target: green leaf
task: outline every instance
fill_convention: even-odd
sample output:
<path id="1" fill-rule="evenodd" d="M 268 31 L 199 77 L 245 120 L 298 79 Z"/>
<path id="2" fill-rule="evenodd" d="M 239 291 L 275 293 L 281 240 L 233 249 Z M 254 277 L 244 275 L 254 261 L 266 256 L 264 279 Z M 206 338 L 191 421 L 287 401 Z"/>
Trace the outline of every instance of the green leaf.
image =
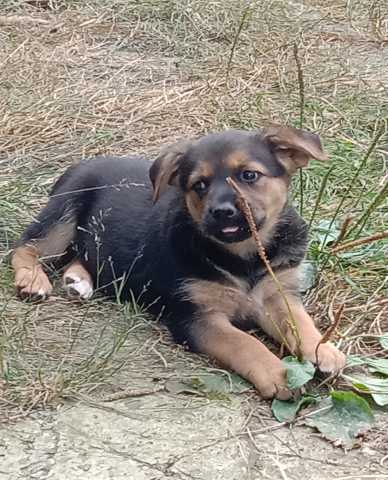
<path id="1" fill-rule="evenodd" d="M 299 388 L 305 384 L 313 378 L 315 371 L 315 367 L 311 362 L 307 361 L 299 361 L 296 357 L 289 356 L 282 359 L 283 364 L 284 363 L 287 373 L 287 384 L 288 388 L 292 390 Z"/>
<path id="2" fill-rule="evenodd" d="M 315 263 L 311 261 L 305 260 L 302 264 L 301 276 L 299 284 L 299 292 L 304 293 L 311 289 L 315 285 L 317 274 L 317 267 Z"/>
<path id="3" fill-rule="evenodd" d="M 169 392 L 179 394 L 179 393 L 206 396 L 210 398 L 227 399 L 229 394 L 234 393 L 241 393 L 249 390 L 253 387 L 241 377 L 234 373 L 230 374 L 224 373 L 226 374 L 205 374 L 194 377 L 181 380 L 169 380 L 166 384 L 166 388 Z"/>
<path id="4" fill-rule="evenodd" d="M 361 391 L 371 395 L 373 399 L 378 405 L 383 406 L 388 405 L 388 378 L 382 378 L 363 376 L 353 376 L 343 375 L 343 377 L 352 382 L 353 386 L 357 389 Z"/>
<path id="5" fill-rule="evenodd" d="M 365 363 L 365 359 L 361 357 L 354 355 L 348 355 L 346 359 L 346 367 L 351 367 L 364 365 Z"/>
<path id="6" fill-rule="evenodd" d="M 276 399 L 274 399 L 271 406 L 274 417 L 280 422 L 290 422 L 294 420 L 297 414 L 301 409 L 303 407 L 317 402 L 319 398 L 309 395 L 305 395 L 294 401 L 291 400 L 287 401 L 283 401 Z"/>
<path id="7" fill-rule="evenodd" d="M 388 333 L 384 333 L 383 335 L 379 337 L 379 342 L 383 349 L 388 350 Z"/>
<path id="8" fill-rule="evenodd" d="M 353 392 L 333 391 L 331 394 L 331 408 L 322 412 L 319 412 L 306 420 L 306 424 L 319 430 L 328 440 L 332 441 L 338 446 L 342 446 L 346 448 L 351 448 L 355 446 L 358 437 L 366 433 L 374 422 L 374 417 L 368 402 Z"/>
<path id="9" fill-rule="evenodd" d="M 171 393 L 178 394 L 186 394 L 197 395 L 199 394 L 198 390 L 194 388 L 189 386 L 188 384 L 183 381 L 177 380 L 170 380 L 168 381 L 167 381 L 165 386 L 167 391 Z"/>
<path id="10" fill-rule="evenodd" d="M 241 393 L 247 391 L 253 387 L 241 377 L 235 373 L 229 374 L 209 374 L 201 375 L 192 379 L 192 384 L 195 384 L 202 392 L 207 393 L 218 393 L 222 394 L 237 393 Z"/>
<path id="11" fill-rule="evenodd" d="M 347 367 L 350 367 L 363 365 L 367 365 L 370 372 L 377 373 L 388 376 L 388 359 L 379 358 L 371 357 L 362 357 L 353 355 L 349 355 L 347 359 Z"/>
<path id="12" fill-rule="evenodd" d="M 370 371 L 372 372 L 376 372 L 387 376 L 388 374 L 388 359 L 376 358 L 366 358 L 366 362 L 365 362 L 368 366 Z"/>
<path id="13" fill-rule="evenodd" d="M 315 226 L 315 231 L 313 237 L 319 242 L 321 247 L 325 246 L 333 242 L 338 238 L 340 231 L 336 224 L 330 220 L 322 220 Z"/>

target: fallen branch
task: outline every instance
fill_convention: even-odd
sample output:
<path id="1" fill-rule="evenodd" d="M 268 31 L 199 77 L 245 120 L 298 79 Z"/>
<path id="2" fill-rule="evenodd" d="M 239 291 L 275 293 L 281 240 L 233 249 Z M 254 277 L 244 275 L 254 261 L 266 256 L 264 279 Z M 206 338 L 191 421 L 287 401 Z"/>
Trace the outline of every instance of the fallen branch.
<path id="1" fill-rule="evenodd" d="M 240 188 L 231 177 L 227 177 L 226 181 L 235 191 L 241 204 L 241 209 L 246 219 L 257 247 L 258 254 L 265 266 L 268 272 L 272 278 L 280 295 L 285 303 L 288 315 L 287 316 L 287 323 L 296 341 L 296 351 L 290 353 L 295 353 L 299 359 L 301 355 L 300 349 L 301 341 L 300 335 L 288 301 L 281 284 L 275 274 L 266 255 L 265 250 L 260 238 L 254 219 L 250 205 Z M 287 342 L 284 338 L 286 344 L 287 346 Z"/>
<path id="2" fill-rule="evenodd" d="M 351 249 L 351 248 L 383 239 L 388 238 L 388 231 L 378 233 L 370 236 L 355 240 L 344 243 L 343 244 L 331 249 L 331 253 L 336 253 L 344 250 Z"/>
<path id="3" fill-rule="evenodd" d="M 129 389 L 114 393 L 103 398 L 102 401 L 105 402 L 110 402 L 122 399 L 128 398 L 132 398 L 150 395 L 166 390 L 164 386 L 162 387 L 156 387 L 153 389 Z"/>

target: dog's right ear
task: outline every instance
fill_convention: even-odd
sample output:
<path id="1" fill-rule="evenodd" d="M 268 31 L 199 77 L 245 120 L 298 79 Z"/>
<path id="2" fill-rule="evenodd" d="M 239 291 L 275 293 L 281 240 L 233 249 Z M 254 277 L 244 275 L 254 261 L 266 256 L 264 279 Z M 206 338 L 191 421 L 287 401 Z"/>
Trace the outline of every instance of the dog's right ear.
<path id="1" fill-rule="evenodd" d="M 289 174 L 293 174 L 298 168 L 302 168 L 308 165 L 309 161 L 313 158 L 322 161 L 327 160 L 328 158 L 322 147 L 320 139 L 317 134 L 304 130 L 286 126 L 274 125 L 261 131 L 261 136 L 267 140 L 271 145 L 278 160 L 284 167 Z"/>
<path id="2" fill-rule="evenodd" d="M 153 186 L 153 202 L 156 203 L 162 193 L 167 189 L 168 185 L 178 185 L 178 171 L 180 162 L 192 143 L 189 141 L 182 141 L 164 148 L 153 163 L 149 171 L 149 176 Z"/>

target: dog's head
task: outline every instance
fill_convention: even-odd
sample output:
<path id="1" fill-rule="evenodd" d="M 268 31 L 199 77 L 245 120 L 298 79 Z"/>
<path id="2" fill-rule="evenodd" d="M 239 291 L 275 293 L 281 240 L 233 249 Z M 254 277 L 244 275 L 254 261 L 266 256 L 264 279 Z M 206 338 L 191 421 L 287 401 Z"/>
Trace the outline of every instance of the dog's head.
<path id="1" fill-rule="evenodd" d="M 225 244 L 233 244 L 249 239 L 251 235 L 245 218 L 239 207 L 236 193 L 226 180 L 228 176 L 236 181 L 251 206 L 258 230 L 265 236 L 276 222 L 287 201 L 287 194 L 291 176 L 298 168 L 306 166 L 311 158 L 322 160 L 327 159 L 318 136 L 309 132 L 289 127 L 276 127 L 250 132 L 233 130 L 208 135 L 196 141 L 178 143 L 165 149 L 155 161 L 150 170 L 150 176 L 154 190 L 155 203 L 169 185 L 174 185 L 182 190 L 189 213 L 203 234 Z"/>

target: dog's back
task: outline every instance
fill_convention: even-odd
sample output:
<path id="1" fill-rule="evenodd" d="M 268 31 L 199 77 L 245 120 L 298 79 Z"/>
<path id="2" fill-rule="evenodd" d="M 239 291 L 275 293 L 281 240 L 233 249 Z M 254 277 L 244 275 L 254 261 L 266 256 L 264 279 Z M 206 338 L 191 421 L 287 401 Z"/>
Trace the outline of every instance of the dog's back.
<path id="1" fill-rule="evenodd" d="M 144 237 L 147 226 L 147 218 L 152 206 L 152 188 L 148 177 L 149 161 L 136 157 L 119 158 L 113 157 L 99 157 L 92 160 L 82 162 L 69 168 L 58 180 L 52 189 L 47 206 L 27 228 L 19 241 L 21 245 L 32 242 L 40 244 L 41 255 L 46 263 L 54 262 L 59 265 L 68 263 L 74 257 L 82 258 L 92 277 L 97 279 L 97 287 L 111 282 L 112 275 L 120 277 L 135 259 L 141 242 Z M 110 251 L 112 242 L 115 246 L 115 254 L 118 260 L 113 268 L 106 264 Z M 116 269 L 112 274 L 112 268 Z"/>

